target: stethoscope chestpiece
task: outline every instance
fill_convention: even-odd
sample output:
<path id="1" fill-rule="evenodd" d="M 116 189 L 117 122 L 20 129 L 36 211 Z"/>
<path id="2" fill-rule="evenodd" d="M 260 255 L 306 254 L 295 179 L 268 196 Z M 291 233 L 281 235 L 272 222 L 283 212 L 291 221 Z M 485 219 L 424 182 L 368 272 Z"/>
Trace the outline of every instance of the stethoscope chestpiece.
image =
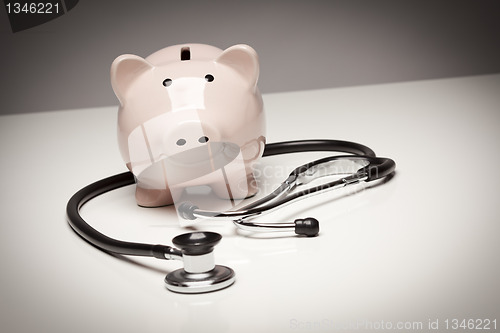
<path id="1" fill-rule="evenodd" d="M 184 264 L 184 268 L 178 269 L 168 274 L 165 279 L 166 288 L 174 292 L 183 293 L 203 293 L 215 291 L 225 288 L 234 283 L 235 279 L 235 273 L 231 268 L 219 265 L 215 265 L 213 250 L 214 246 L 223 238 L 220 234 L 212 232 L 193 232 L 183 234 L 175 237 L 172 241 L 182 252 L 182 256 Z"/>

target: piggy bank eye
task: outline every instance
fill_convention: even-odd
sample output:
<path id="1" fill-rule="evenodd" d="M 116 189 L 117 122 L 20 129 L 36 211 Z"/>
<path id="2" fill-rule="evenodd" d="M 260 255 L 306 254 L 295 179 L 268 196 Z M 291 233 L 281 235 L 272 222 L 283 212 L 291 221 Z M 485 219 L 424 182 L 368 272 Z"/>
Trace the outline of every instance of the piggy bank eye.
<path id="1" fill-rule="evenodd" d="M 205 76 L 205 80 L 208 82 L 210 82 L 214 81 L 214 76 L 210 74 L 208 74 Z"/>
<path id="2" fill-rule="evenodd" d="M 172 84 L 172 80 L 169 78 L 165 79 L 163 82 L 163 86 L 167 87 L 171 85 Z"/>

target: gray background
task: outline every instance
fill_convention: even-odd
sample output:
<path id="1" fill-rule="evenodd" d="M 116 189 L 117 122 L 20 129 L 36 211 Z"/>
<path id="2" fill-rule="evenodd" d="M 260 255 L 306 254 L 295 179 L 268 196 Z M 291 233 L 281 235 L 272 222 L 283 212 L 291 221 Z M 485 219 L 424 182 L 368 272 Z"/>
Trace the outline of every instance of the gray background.
<path id="1" fill-rule="evenodd" d="M 442 1 L 331 1 L 175 1 L 81 0 L 75 8 L 61 17 L 38 27 L 12 34 L 5 10 L 0 10 L 0 70 L 2 74 L 0 108 L 2 114 L 46 111 L 114 105 L 118 103 L 109 84 L 109 67 L 114 58 L 123 53 L 134 53 L 144 57 L 161 48 L 178 43 L 195 42 L 211 44 L 223 48 L 239 43 L 250 44 L 260 54 L 261 74 L 259 85 L 263 93 L 348 86 L 483 74 L 500 72 L 500 1 Z"/>

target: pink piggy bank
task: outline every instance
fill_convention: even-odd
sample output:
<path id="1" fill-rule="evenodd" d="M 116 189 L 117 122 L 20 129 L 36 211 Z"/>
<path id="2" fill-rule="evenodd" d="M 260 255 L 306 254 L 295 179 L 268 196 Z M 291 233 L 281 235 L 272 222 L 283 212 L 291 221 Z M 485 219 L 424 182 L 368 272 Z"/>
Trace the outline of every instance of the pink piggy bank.
<path id="1" fill-rule="evenodd" d="M 144 58 L 134 55 L 122 55 L 115 59 L 111 67 L 111 81 L 113 89 L 120 102 L 118 117 L 118 140 L 121 154 L 128 168 L 136 178 L 136 201 L 140 206 L 151 207 L 173 204 L 187 188 L 195 186 L 208 186 L 217 197 L 231 199 L 241 199 L 255 194 L 257 190 L 253 173 L 253 165 L 261 158 L 265 144 L 265 123 L 262 98 L 257 86 L 259 71 L 258 56 L 252 48 L 246 45 L 236 45 L 224 50 L 212 46 L 199 44 L 184 44 L 164 48 Z"/>

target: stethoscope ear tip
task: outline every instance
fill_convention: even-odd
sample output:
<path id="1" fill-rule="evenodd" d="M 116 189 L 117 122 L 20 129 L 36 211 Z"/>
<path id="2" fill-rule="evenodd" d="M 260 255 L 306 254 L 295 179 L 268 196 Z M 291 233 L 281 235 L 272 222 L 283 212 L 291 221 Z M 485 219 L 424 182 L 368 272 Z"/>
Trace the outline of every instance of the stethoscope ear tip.
<path id="1" fill-rule="evenodd" d="M 198 206 L 197 206 L 192 203 L 188 201 L 180 203 L 177 207 L 177 211 L 180 217 L 181 217 L 186 220 L 195 220 L 196 218 L 194 215 L 194 210 L 198 209 Z"/>
<path id="2" fill-rule="evenodd" d="M 298 236 L 299 235 L 310 237 L 314 237 L 318 235 L 319 233 L 319 222 L 317 219 L 310 217 L 302 219 L 297 219 L 294 221 L 295 227 L 295 232 Z"/>

